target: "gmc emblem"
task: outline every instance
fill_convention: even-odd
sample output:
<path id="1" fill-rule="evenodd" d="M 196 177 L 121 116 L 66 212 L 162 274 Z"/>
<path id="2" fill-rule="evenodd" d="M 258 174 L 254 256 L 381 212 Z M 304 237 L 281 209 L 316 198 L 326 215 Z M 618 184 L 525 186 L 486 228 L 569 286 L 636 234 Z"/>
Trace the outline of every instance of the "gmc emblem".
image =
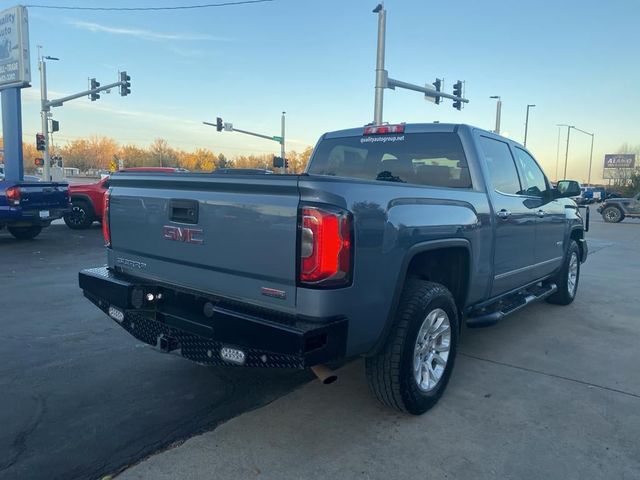
<path id="1" fill-rule="evenodd" d="M 165 225 L 163 228 L 163 238 L 167 240 L 175 241 L 200 245 L 204 243 L 202 236 L 204 230 L 185 227 L 180 227 Z"/>

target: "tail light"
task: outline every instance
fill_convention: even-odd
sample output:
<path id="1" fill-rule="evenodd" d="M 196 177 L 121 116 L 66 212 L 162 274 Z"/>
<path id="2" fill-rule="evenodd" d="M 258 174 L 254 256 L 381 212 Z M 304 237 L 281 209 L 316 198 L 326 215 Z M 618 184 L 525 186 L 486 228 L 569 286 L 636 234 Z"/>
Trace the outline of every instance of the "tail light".
<path id="1" fill-rule="evenodd" d="M 6 190 L 6 194 L 7 200 L 10 206 L 17 206 L 20 204 L 21 198 L 21 191 L 20 187 L 16 186 L 14 186 L 7 189 Z"/>
<path id="2" fill-rule="evenodd" d="M 405 128 L 405 124 L 398 124 L 394 125 L 386 125 L 368 126 L 364 128 L 364 135 L 388 134 L 395 133 L 404 133 Z"/>
<path id="3" fill-rule="evenodd" d="M 107 190 L 104 195 L 103 205 L 102 228 L 105 246 L 110 247 L 111 245 L 110 221 L 109 217 L 110 203 L 110 190 Z"/>
<path id="4" fill-rule="evenodd" d="M 351 215 L 347 212 L 340 210 L 333 210 L 316 207 L 304 207 L 301 212 L 300 273 L 299 278 L 301 283 L 310 284 L 318 286 L 343 286 L 349 284 L 351 280 L 352 241 L 351 234 Z"/>

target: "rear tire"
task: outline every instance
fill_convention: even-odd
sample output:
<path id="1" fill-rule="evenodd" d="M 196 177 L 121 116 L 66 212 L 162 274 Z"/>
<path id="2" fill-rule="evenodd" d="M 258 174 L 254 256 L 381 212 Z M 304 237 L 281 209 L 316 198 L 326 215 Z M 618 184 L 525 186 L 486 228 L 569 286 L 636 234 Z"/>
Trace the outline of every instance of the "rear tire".
<path id="1" fill-rule="evenodd" d="M 446 388 L 454 365 L 459 329 L 458 311 L 452 295 L 445 287 L 437 283 L 413 279 L 409 279 L 404 288 L 393 325 L 382 351 L 375 356 L 366 358 L 365 364 L 368 382 L 373 393 L 379 401 L 385 405 L 410 414 L 419 415 L 433 407 L 438 401 Z"/>
<path id="2" fill-rule="evenodd" d="M 94 220 L 94 215 L 90 204 L 83 200 L 74 200 L 72 203 L 72 211 L 64 215 L 64 222 L 69 228 L 77 230 L 86 229 L 90 227 Z"/>
<path id="3" fill-rule="evenodd" d="M 618 207 L 612 206 L 607 206 L 602 212 L 602 216 L 605 222 L 610 223 L 618 223 L 624 219 L 624 215 L 622 211 Z"/>
<path id="4" fill-rule="evenodd" d="M 19 240 L 30 240 L 34 238 L 39 235 L 42 230 L 42 226 L 30 226 L 28 227 L 8 227 L 8 231 L 10 232 L 12 236 Z"/>
<path id="5" fill-rule="evenodd" d="M 556 278 L 556 284 L 558 288 L 557 292 L 547 298 L 548 303 L 560 305 L 568 305 L 574 301 L 577 292 L 580 274 L 580 250 L 575 240 L 571 240 L 570 244 L 561 269 Z"/>

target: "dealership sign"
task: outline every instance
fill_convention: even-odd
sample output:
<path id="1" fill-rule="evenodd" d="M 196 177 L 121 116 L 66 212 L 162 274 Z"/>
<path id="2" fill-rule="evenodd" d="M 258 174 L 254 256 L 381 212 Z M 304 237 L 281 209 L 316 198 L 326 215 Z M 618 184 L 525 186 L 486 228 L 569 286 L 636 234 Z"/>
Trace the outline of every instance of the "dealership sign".
<path id="1" fill-rule="evenodd" d="M 634 168 L 635 164 L 635 154 L 606 154 L 604 161 L 604 168 Z"/>
<path id="2" fill-rule="evenodd" d="M 27 11 L 25 7 L 21 6 L 17 6 L 0 12 L 0 88 L 19 86 L 23 86 L 29 83 L 31 79 L 28 22 Z"/>

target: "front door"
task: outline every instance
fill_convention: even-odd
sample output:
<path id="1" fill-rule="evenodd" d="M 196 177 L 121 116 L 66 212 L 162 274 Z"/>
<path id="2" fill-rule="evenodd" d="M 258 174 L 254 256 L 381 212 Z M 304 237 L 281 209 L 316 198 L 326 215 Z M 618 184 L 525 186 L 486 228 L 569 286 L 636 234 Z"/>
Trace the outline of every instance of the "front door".
<path id="1" fill-rule="evenodd" d="M 534 262 L 534 252 L 536 221 L 535 211 L 527 207 L 526 202 L 529 198 L 519 193 L 522 189 L 513 157 L 507 143 L 492 137 L 479 136 L 480 144 L 488 171 L 490 193 L 493 207 L 494 241 L 494 276 L 490 295 L 495 296 L 529 283 L 532 279 L 532 266 Z"/>
<path id="2" fill-rule="evenodd" d="M 542 278 L 552 273 L 561 266 L 565 250 L 564 245 L 567 223 L 564 205 L 566 200 L 553 198 L 550 185 L 541 169 L 533 157 L 526 151 L 518 147 L 514 147 L 514 154 L 523 190 L 521 193 L 528 197 L 526 204 L 533 210 L 536 216 L 536 229 L 534 253 L 535 261 L 532 273 L 534 279 Z"/>

